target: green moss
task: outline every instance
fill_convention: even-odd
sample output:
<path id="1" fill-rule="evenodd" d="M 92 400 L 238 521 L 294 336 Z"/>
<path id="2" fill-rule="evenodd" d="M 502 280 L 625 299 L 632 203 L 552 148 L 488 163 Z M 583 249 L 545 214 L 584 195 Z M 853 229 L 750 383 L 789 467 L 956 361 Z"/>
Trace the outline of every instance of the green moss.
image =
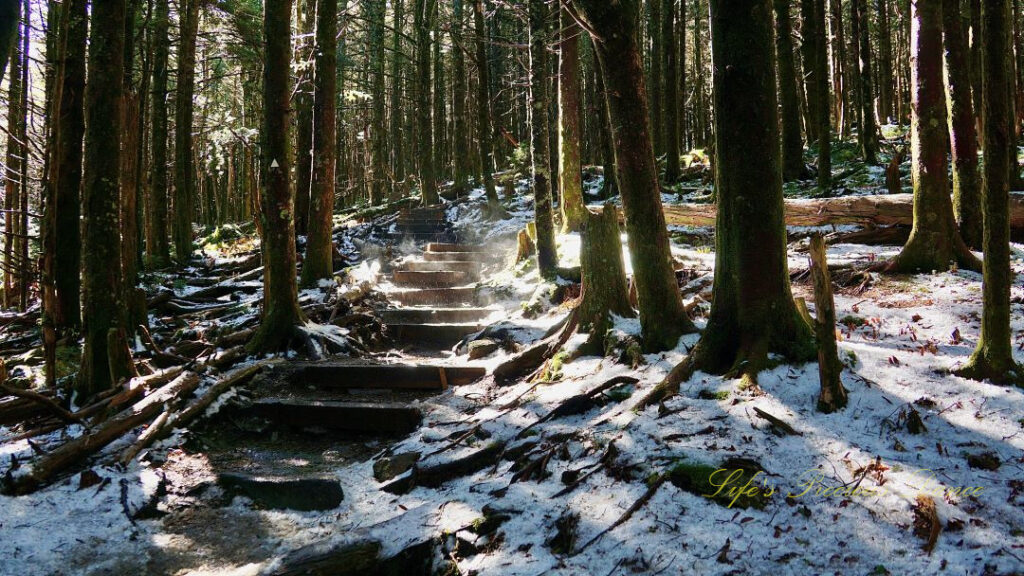
<path id="1" fill-rule="evenodd" d="M 669 480 L 677 487 L 692 494 L 707 498 L 723 506 L 734 508 L 750 508 L 763 509 L 773 492 L 772 488 L 767 488 L 762 484 L 763 476 L 759 470 L 745 462 L 727 461 L 718 466 L 697 462 L 680 462 L 669 471 Z"/>
<path id="2" fill-rule="evenodd" d="M 844 315 L 839 321 L 839 323 L 848 327 L 852 329 L 860 327 L 866 325 L 867 321 L 863 317 L 852 315 Z"/>
<path id="3" fill-rule="evenodd" d="M 699 399 L 710 400 L 718 400 L 720 401 L 725 400 L 729 397 L 730 393 L 728 390 L 717 391 L 713 391 L 709 389 L 705 389 L 698 392 L 697 396 Z"/>

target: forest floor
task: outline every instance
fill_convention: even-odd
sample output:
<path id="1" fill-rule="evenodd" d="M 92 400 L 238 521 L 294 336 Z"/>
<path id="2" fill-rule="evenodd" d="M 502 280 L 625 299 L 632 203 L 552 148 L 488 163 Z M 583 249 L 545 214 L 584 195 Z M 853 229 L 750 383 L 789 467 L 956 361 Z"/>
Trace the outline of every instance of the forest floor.
<path id="1" fill-rule="evenodd" d="M 424 411 L 424 424 L 411 434 L 359 442 L 288 436 L 241 420 L 215 417 L 157 445 L 148 459 L 125 467 L 107 464 L 128 444 L 116 442 L 91 461 L 100 482 L 82 489 L 84 475 L 77 474 L 27 496 L 0 498 L 0 574 L 279 574 L 295 550 L 342 551 L 351 543 L 371 539 L 383 544 L 382 557 L 419 549 L 450 574 L 1024 574 L 1024 390 L 971 381 L 948 374 L 974 349 L 980 326 L 981 276 L 971 271 L 944 271 L 911 277 L 836 273 L 839 348 L 851 404 L 838 414 L 817 413 L 817 364 L 777 366 L 759 375 L 757 387 L 741 389 L 737 380 L 698 373 L 661 406 L 636 411 L 638 401 L 682 359 L 699 336 L 687 336 L 670 352 L 641 356 L 626 348 L 613 358 L 555 356 L 537 378 L 499 386 L 491 376 L 428 398 L 409 398 Z M 506 345 L 482 360 L 467 361 L 463 349 L 429 356 L 428 360 L 494 368 L 566 317 L 572 290 L 540 279 L 532 263 L 513 264 L 515 234 L 533 214 L 527 193 L 506 201 L 511 218 L 494 224 L 482 220 L 480 190 L 467 201 L 450 205 L 447 217 L 491 252 L 508 252 L 507 261 L 485 269 L 478 292 L 489 297 L 499 319 L 484 330 Z M 277 467 L 311 469 L 339 480 L 345 499 L 329 511 L 268 510 L 243 497 L 229 498 L 210 483 L 217 472 L 257 453 Z M 673 228 L 673 252 L 683 272 L 683 293 L 700 327 L 708 313 L 714 264 L 713 237 L 709 230 Z M 373 260 L 387 266 L 413 247 L 376 248 L 373 241 L 388 219 L 342 231 L 338 242 L 361 276 L 348 285 L 303 292 L 304 302 L 315 304 L 374 275 Z M 433 487 L 400 485 L 404 476 L 378 483 L 380 467 L 416 453 L 422 470 L 459 462 L 461 469 Z M 0 462 L 5 467 L 82 430 L 73 427 L 26 441 L 9 441 L 20 429 L 0 427 Z M 829 263 L 859 269 L 897 253 L 899 247 L 839 243 L 828 246 Z M 1013 245 L 1013 318 L 1017 361 L 1024 361 L 1024 245 Z M 790 262 L 795 295 L 810 298 L 805 241 L 809 229 L 791 229 Z M 879 169 L 856 167 L 841 193 L 879 193 L 885 182 Z M 219 409 L 281 383 L 278 366 L 216 405 Z M 237 299 L 239 316 L 211 322 L 251 323 L 260 286 Z M 571 233 L 557 238 L 563 267 L 579 264 L 579 236 Z M 640 333 L 636 320 L 619 320 L 615 327 L 620 342 Z M 379 354 L 381 362 L 423 360 L 413 349 Z M 665 201 L 688 199 L 707 193 L 697 181 L 680 194 L 667 190 Z M 727 481 L 727 473 L 712 477 L 724 490 L 699 479 L 707 468 L 745 471 Z M 377 283 L 366 312 L 382 307 L 389 286 Z M 726 490 L 747 483 L 753 488 L 736 498 Z M 208 247 L 217 266 L 234 261 Z M 565 347 L 569 352 L 584 339 L 577 335 Z M 201 331 L 210 327 L 195 321 L 189 329 Z M 933 496 L 935 516 L 922 496 Z"/>

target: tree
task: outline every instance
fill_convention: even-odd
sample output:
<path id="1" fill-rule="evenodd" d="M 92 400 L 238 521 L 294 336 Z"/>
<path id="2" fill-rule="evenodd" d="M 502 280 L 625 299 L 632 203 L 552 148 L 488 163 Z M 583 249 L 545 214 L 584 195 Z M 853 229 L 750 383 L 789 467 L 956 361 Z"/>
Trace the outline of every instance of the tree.
<path id="1" fill-rule="evenodd" d="M 370 142 L 372 175 L 369 185 L 371 206 L 383 203 L 386 177 L 385 172 L 385 83 L 384 40 L 385 6 L 384 0 L 364 0 L 363 5 L 365 9 L 369 27 L 369 50 L 371 82 L 372 112 Z"/>
<path id="2" fill-rule="evenodd" d="M 814 5 L 813 22 L 809 27 L 805 21 L 805 42 L 811 41 L 813 45 L 812 77 L 817 102 L 815 119 L 818 149 L 818 186 L 821 191 L 830 190 L 832 185 L 831 164 L 831 115 L 829 103 L 828 58 L 826 23 L 826 11 L 825 0 L 812 0 Z"/>
<path id="3" fill-rule="evenodd" d="M 647 97 L 637 37 L 639 0 L 622 0 L 614 4 L 601 0 L 575 0 L 574 4 L 586 22 L 593 39 L 603 79 L 613 138 L 617 180 L 623 203 L 630 255 L 633 267 L 644 349 L 649 352 L 672 349 L 681 334 L 696 330 L 685 312 L 673 267 L 668 235 L 662 208 L 656 163 L 647 123 Z"/>
<path id="4" fill-rule="evenodd" d="M 924 272 L 947 269 L 952 261 L 965 269 L 980 270 L 980 263 L 961 239 L 956 227 L 949 192 L 946 133 L 947 123 L 942 72 L 942 5 L 938 2 L 913 0 L 911 4 L 912 26 L 911 58 L 912 64 L 911 84 L 912 92 L 911 146 L 914 193 L 914 220 L 910 237 L 898 256 L 884 266 L 886 270 L 894 272 Z"/>
<path id="5" fill-rule="evenodd" d="M 858 137 L 864 161 L 869 164 L 877 164 L 876 151 L 877 147 L 873 81 L 870 38 L 869 34 L 867 0 L 853 0 L 853 19 L 857 26 L 857 33 L 854 41 L 859 43 L 859 59 L 857 70 L 859 77 L 860 111 L 860 121 Z"/>
<path id="6" fill-rule="evenodd" d="M 0 0 L 0 82 L 2 82 L 8 61 L 9 61 L 11 52 L 16 41 L 18 26 L 18 16 L 22 0 Z"/>
<path id="7" fill-rule="evenodd" d="M 943 34 L 946 63 L 946 94 L 949 105 L 949 126 L 953 166 L 953 207 L 961 236 L 968 246 L 980 248 L 982 243 L 982 219 L 980 179 L 978 164 L 978 141 L 975 123 L 975 111 L 972 100 L 970 77 L 970 68 L 959 0 L 943 0 Z"/>
<path id="8" fill-rule="evenodd" d="M 781 107 L 782 155 L 783 177 L 786 182 L 800 178 L 806 171 L 803 160 L 803 143 L 801 133 L 801 122 L 797 78 L 794 60 L 790 14 L 790 0 L 774 0 L 776 24 L 776 48 L 778 60 L 778 89 Z"/>
<path id="9" fill-rule="evenodd" d="M 677 73 L 677 56 L 679 52 L 676 45 L 675 26 L 676 15 L 675 0 L 662 0 L 662 26 L 661 31 L 663 48 L 661 66 L 664 75 L 665 97 L 665 126 L 664 135 L 666 160 L 665 183 L 673 184 L 678 181 L 680 170 L 678 82 Z"/>
<path id="10" fill-rule="evenodd" d="M 434 205 L 440 202 L 437 186 L 433 152 L 434 140 L 432 117 L 431 94 L 432 87 L 431 78 L 431 34 L 436 13 L 436 0 L 416 0 L 415 5 L 414 27 L 416 35 L 417 79 L 417 92 L 419 96 L 419 103 L 416 114 L 419 137 L 418 155 L 419 159 L 422 200 L 425 205 Z"/>
<path id="11" fill-rule="evenodd" d="M 545 0 L 529 0 L 530 61 L 531 145 L 531 159 L 534 200 L 538 267 L 542 276 L 554 275 L 558 260 L 555 244 L 552 208 L 548 99 L 548 60 L 547 56 L 548 24 L 548 8 Z"/>
<path id="12" fill-rule="evenodd" d="M 265 65 L 263 75 L 262 173 L 260 195 L 264 281 L 263 312 L 261 325 L 247 347 L 252 351 L 269 351 L 281 348 L 296 332 L 296 328 L 306 321 L 298 305 L 297 296 L 294 215 L 294 200 L 291 190 L 291 147 L 289 134 L 291 98 L 290 64 L 291 56 L 291 17 L 293 0 L 266 0 L 264 10 Z"/>
<path id="13" fill-rule="evenodd" d="M 879 83 L 879 108 L 881 120 L 885 123 L 895 116 L 893 78 L 894 74 L 890 22 L 889 4 L 890 0 L 876 0 L 877 6 L 878 49 L 879 63 L 878 75 Z"/>
<path id="14" fill-rule="evenodd" d="M 465 55 L 466 47 L 463 38 L 464 16 L 464 0 L 453 0 L 453 13 L 450 31 L 452 46 L 452 81 L 453 85 L 452 98 L 452 135 L 454 142 L 453 152 L 454 174 L 452 191 L 457 196 L 463 196 L 469 189 L 469 177 L 471 170 L 471 156 L 469 150 L 469 124 L 466 111 L 467 81 L 465 66 Z"/>
<path id="15" fill-rule="evenodd" d="M 1022 368 L 1013 360 L 1010 321 L 1010 290 L 1013 280 L 1010 261 L 1008 206 L 1009 186 L 1009 164 L 1015 160 L 1007 86 L 1013 82 L 1006 64 L 1006 56 L 1012 49 L 1010 42 L 1011 25 L 1006 17 L 1008 6 L 1006 0 L 991 0 L 983 3 L 982 12 L 983 37 L 982 52 L 984 71 L 984 182 L 983 193 L 984 215 L 983 247 L 984 251 L 982 331 L 976 349 L 967 363 L 957 371 L 957 375 L 978 380 L 987 379 L 997 383 L 1024 383 Z"/>
<path id="16" fill-rule="evenodd" d="M 716 185 L 719 206 L 716 227 L 716 262 L 711 313 L 706 330 L 691 355 L 690 368 L 752 378 L 767 365 L 769 354 L 776 353 L 796 362 L 810 360 L 815 354 L 811 330 L 796 311 L 789 282 L 779 146 L 779 128 L 775 82 L 775 59 L 772 47 L 772 9 L 771 0 L 711 0 L 714 77 L 714 112 L 717 156 Z"/>
<path id="17" fill-rule="evenodd" d="M 313 69 L 307 64 L 313 53 L 316 4 L 317 0 L 296 0 L 296 16 L 300 37 L 296 42 L 296 56 L 301 67 L 297 76 L 293 103 L 295 110 L 296 137 L 295 170 L 295 227 L 297 235 L 308 235 L 310 202 L 313 174 L 313 135 L 314 131 L 313 108 Z M 376 203 L 374 186 L 375 182 L 371 181 L 370 190 L 372 204 Z M 377 138 L 377 126 L 373 125 L 373 137 Z M 369 20 L 372 28 L 375 19 L 370 16 Z M 374 93 L 375 104 L 379 93 Z M 367 0 L 374 3 L 384 0 Z M 367 10 L 367 16 L 373 13 Z"/>
<path id="18" fill-rule="evenodd" d="M 494 153 L 493 146 L 494 130 L 491 123 L 490 70 L 487 54 L 487 44 L 483 0 L 474 0 L 475 58 L 478 70 L 477 119 L 479 139 L 478 146 L 480 150 L 482 169 L 482 178 L 488 203 L 488 211 L 492 217 L 501 216 L 504 212 L 498 197 L 493 176 L 494 164 Z"/>
<path id="19" fill-rule="evenodd" d="M 160 268 L 170 264 L 170 253 L 167 228 L 167 188 L 168 184 L 167 165 L 168 113 L 167 109 L 168 89 L 168 59 L 170 43 L 169 31 L 169 6 L 167 2 L 156 2 L 153 26 L 154 45 L 151 138 L 152 151 L 151 194 L 147 240 L 146 244 L 150 268 Z"/>
<path id="20" fill-rule="evenodd" d="M 559 122 L 558 139 L 560 151 L 559 158 L 559 189 L 561 196 L 562 232 L 579 231 L 583 225 L 587 216 L 582 193 L 582 182 L 580 152 L 580 96 L 579 27 L 569 13 L 567 7 L 563 6 L 560 10 L 561 33 L 558 87 Z"/>
<path id="21" fill-rule="evenodd" d="M 313 286 L 320 280 L 333 278 L 333 218 L 336 153 L 336 114 L 335 103 L 337 79 L 337 0 L 318 0 L 316 31 L 314 93 L 313 116 L 314 123 L 313 140 L 313 168 L 306 253 L 302 269 L 302 285 Z M 379 127 L 383 136 L 383 118 Z"/>
<path id="22" fill-rule="evenodd" d="M 182 0 L 180 19 L 180 43 L 178 59 L 177 91 L 175 109 L 175 171 L 174 226 L 175 258 L 179 265 L 186 266 L 193 253 L 192 218 L 194 210 L 195 180 L 193 137 L 196 49 L 199 20 L 199 9 L 201 0 Z"/>
<path id="23" fill-rule="evenodd" d="M 407 176 L 404 136 L 405 116 L 401 101 L 404 87 L 403 70 L 402 64 L 404 59 L 402 48 L 404 8 L 404 0 L 394 0 L 393 23 L 391 75 L 391 113 L 390 124 L 394 179 L 391 192 L 394 199 L 405 195 L 407 191 Z"/>
<path id="24" fill-rule="evenodd" d="M 84 347 L 77 385 L 79 393 L 87 397 L 112 387 L 116 381 L 130 373 L 130 367 L 110 363 L 110 358 L 119 358 L 117 353 L 109 350 L 110 333 L 124 330 L 125 310 L 119 265 L 121 245 L 118 208 L 120 175 L 121 113 L 123 86 L 124 44 L 126 8 L 124 0 L 93 3 L 88 60 L 88 76 L 91 80 L 85 101 L 86 118 L 83 195 L 83 319 Z"/>

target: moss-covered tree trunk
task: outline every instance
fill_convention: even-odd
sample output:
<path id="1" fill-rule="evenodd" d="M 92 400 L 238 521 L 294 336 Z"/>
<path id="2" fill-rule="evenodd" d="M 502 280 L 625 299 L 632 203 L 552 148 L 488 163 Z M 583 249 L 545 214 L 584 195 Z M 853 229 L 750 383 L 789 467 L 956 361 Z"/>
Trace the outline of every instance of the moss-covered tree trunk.
<path id="1" fill-rule="evenodd" d="M 450 32 L 452 44 L 452 130 L 453 148 L 452 152 L 453 168 L 453 182 L 452 191 L 458 198 L 468 192 L 472 158 L 469 149 L 469 125 L 466 108 L 467 102 L 467 79 L 465 67 L 465 51 L 467 47 L 463 40 L 464 16 L 464 0 L 453 0 Z"/>
<path id="2" fill-rule="evenodd" d="M 973 270 L 980 269 L 980 263 L 963 242 L 957 229 L 949 190 L 946 131 L 948 131 L 943 77 L 942 48 L 942 3 L 914 0 L 911 4 L 912 26 L 911 58 L 912 64 L 911 82 L 912 94 L 911 143 L 914 196 L 914 221 L 911 235 L 901 252 L 886 268 L 891 272 L 925 272 L 948 269 L 951 263 Z"/>
<path id="3" fill-rule="evenodd" d="M 190 259 L 193 251 L 192 220 L 194 212 L 194 199 L 196 195 L 193 147 L 193 126 L 197 35 L 198 31 L 200 0 L 183 0 L 180 18 L 180 42 L 177 65 L 177 88 L 175 110 L 175 170 L 174 225 L 175 258 L 180 266 L 186 265 Z"/>
<path id="4" fill-rule="evenodd" d="M 776 49 L 778 60 L 778 87 L 781 109 L 782 149 L 782 163 L 783 177 L 785 181 L 792 181 L 800 178 L 806 171 L 803 160 L 803 143 L 801 133 L 801 121 L 796 70 L 794 60 L 790 12 L 791 0 L 774 0 L 776 31 Z"/>
<path id="5" fill-rule="evenodd" d="M 167 2 L 156 2 L 154 10 L 153 29 L 154 47 L 153 60 L 151 142 L 152 165 L 150 197 L 146 247 L 150 268 L 161 268 L 170 264 L 170 251 L 167 226 L 168 208 L 168 176 L 167 172 L 168 156 L 167 142 L 168 138 L 168 63 L 170 43 L 169 30 L 169 8 Z"/>
<path id="6" fill-rule="evenodd" d="M 859 77 L 860 99 L 861 112 L 860 113 L 861 123 L 859 127 L 859 141 L 864 161 L 869 164 L 877 164 L 877 127 L 875 119 L 875 104 L 871 48 L 869 29 L 868 0 L 854 0 L 854 18 L 858 24 L 858 33 L 854 41 L 859 43 L 859 59 L 857 70 Z"/>
<path id="7" fill-rule="evenodd" d="M 296 264 L 294 216 L 294 199 L 291 189 L 291 144 L 289 136 L 291 97 L 290 64 L 291 56 L 291 14 L 294 0 L 267 0 L 264 9 L 265 66 L 263 72 L 263 102 L 261 203 L 262 252 L 264 267 L 264 288 L 262 323 L 247 347 L 252 351 L 269 351 L 281 348 L 296 332 L 296 327 L 305 321 L 297 300 Z"/>
<path id="8" fill-rule="evenodd" d="M 547 43 L 549 39 L 548 8 L 545 0 L 529 0 L 530 62 L 530 94 L 531 158 L 536 230 L 537 260 L 542 277 L 554 274 L 558 261 L 556 248 L 552 208 L 549 120 L 549 99 L 548 52 Z"/>
<path id="9" fill-rule="evenodd" d="M 383 203 L 386 179 L 385 160 L 386 131 L 385 126 L 385 53 L 384 49 L 385 5 L 384 0 L 364 0 L 362 5 L 365 9 L 369 27 L 369 70 L 372 84 L 371 91 L 372 112 L 370 133 L 371 172 L 369 185 L 371 206 Z"/>
<path id="10" fill-rule="evenodd" d="M 586 224 L 582 228 L 581 272 L 582 278 L 582 299 L 578 309 L 579 331 L 589 333 L 590 337 L 583 349 L 583 353 L 598 354 L 603 353 L 604 337 L 611 324 L 612 314 L 625 318 L 631 318 L 636 315 L 629 302 L 628 290 L 623 263 L 618 219 L 616 207 L 609 203 L 598 213 L 587 212 Z"/>
<path id="11" fill-rule="evenodd" d="M 559 189 L 561 196 L 562 232 L 579 231 L 586 219 L 586 210 L 583 199 L 580 149 L 581 139 L 580 116 L 580 102 L 581 98 L 579 44 L 580 29 L 566 7 L 560 10 L 560 27 L 561 33 L 558 88 L 559 121 L 558 140 L 560 150 L 559 159 Z"/>
<path id="12" fill-rule="evenodd" d="M 418 152 L 422 200 L 425 205 L 435 205 L 440 202 L 436 178 L 435 156 L 433 149 L 435 143 L 432 116 L 431 34 L 436 13 L 436 0 L 416 0 L 414 23 L 416 42 L 416 65 L 418 104 L 416 110 L 418 137 Z"/>
<path id="13" fill-rule="evenodd" d="M 975 123 L 975 112 L 972 100 L 970 78 L 970 65 L 959 0 L 943 0 L 943 35 L 946 63 L 946 94 L 949 105 L 949 122 L 953 167 L 953 208 L 961 236 L 968 246 L 980 249 L 982 242 L 982 219 L 980 177 L 978 162 L 978 142 Z"/>
<path id="14" fill-rule="evenodd" d="M 806 361 L 815 355 L 811 329 L 797 313 L 790 288 L 779 151 L 779 125 L 775 84 L 771 0 L 711 0 L 714 77 L 714 109 L 717 159 L 716 182 L 719 206 L 716 227 L 716 262 L 711 315 L 705 332 L 692 354 L 695 367 L 704 371 L 752 377 L 765 367 L 771 352 L 795 361 Z"/>
<path id="15" fill-rule="evenodd" d="M 478 73 L 477 92 L 477 124 L 478 144 L 482 167 L 482 177 L 489 211 L 493 217 L 503 212 L 497 193 L 493 175 L 494 165 L 494 131 L 491 121 L 490 68 L 487 53 L 487 33 L 485 25 L 483 0 L 474 0 L 474 33 L 475 57 Z"/>
<path id="16" fill-rule="evenodd" d="M 678 181 L 680 172 L 678 83 L 677 70 L 677 59 L 679 52 L 676 44 L 675 23 L 676 17 L 675 0 L 662 0 L 662 24 L 661 31 L 663 48 L 661 65 L 664 77 L 664 85 L 665 127 L 664 134 L 666 161 L 665 182 L 672 185 Z"/>
<path id="17" fill-rule="evenodd" d="M 1013 80 L 1005 63 L 1006 55 L 1012 48 L 1010 42 L 1011 23 L 1006 20 L 1007 0 L 989 0 L 982 7 L 984 86 L 984 186 L 983 190 L 984 218 L 983 248 L 984 252 L 982 330 L 977 347 L 967 364 L 956 373 L 962 376 L 978 380 L 987 379 L 999 383 L 1024 384 L 1024 373 L 1013 359 L 1010 322 L 1010 290 L 1013 280 L 1010 264 L 1008 201 L 1009 187 L 1008 166 L 1015 158 L 1007 87 Z"/>
<path id="18" fill-rule="evenodd" d="M 609 3 L 602 0 L 576 0 L 576 4 L 592 32 L 604 82 L 614 145 L 618 184 L 622 197 L 630 255 L 632 262 L 637 293 L 644 349 L 649 352 L 671 349 L 676 345 L 680 334 L 696 331 L 684 310 L 673 266 L 668 235 L 662 208 L 657 169 L 650 137 L 647 128 L 647 101 L 642 64 L 637 41 L 638 1 L 631 0 Z"/>
<path id="19" fill-rule="evenodd" d="M 296 148 L 295 155 L 295 227 L 297 235 L 307 235 L 309 227 L 309 216 L 313 169 L 313 138 L 314 130 L 313 107 L 313 83 L 314 69 L 307 64 L 313 56 L 315 22 L 316 0 L 296 0 L 296 16 L 300 36 L 296 41 L 297 46 L 295 57 L 301 66 L 296 77 L 295 92 L 293 103 L 294 108 Z M 383 0 L 366 0 L 363 5 L 372 32 L 375 20 L 369 6 Z M 373 93 L 373 102 L 376 107 L 379 98 L 378 93 Z M 373 200 L 375 190 L 371 181 L 371 203 L 377 203 Z M 377 128 L 375 124 L 372 129 L 374 138 L 377 138 Z M 371 31 L 371 59 L 373 56 L 373 36 Z"/>
<path id="20" fill-rule="evenodd" d="M 315 45 L 315 71 L 313 117 L 313 170 L 309 212 L 308 235 L 301 280 L 304 286 L 315 286 L 319 280 L 333 278 L 333 224 L 334 190 L 336 163 L 336 137 L 337 33 L 337 0 L 318 0 Z M 380 126 L 383 131 L 383 119 Z"/>
<path id="21" fill-rule="evenodd" d="M 124 329 L 125 309 L 120 274 L 121 243 L 118 216 L 121 131 L 125 26 L 126 8 L 124 0 L 93 3 L 89 45 L 88 76 L 93 79 L 86 94 L 86 121 L 84 165 L 83 204 L 83 321 L 84 347 L 77 385 L 80 395 L 89 396 L 112 387 L 114 382 L 131 373 L 127 365 L 111 366 L 108 360 L 108 331 Z"/>

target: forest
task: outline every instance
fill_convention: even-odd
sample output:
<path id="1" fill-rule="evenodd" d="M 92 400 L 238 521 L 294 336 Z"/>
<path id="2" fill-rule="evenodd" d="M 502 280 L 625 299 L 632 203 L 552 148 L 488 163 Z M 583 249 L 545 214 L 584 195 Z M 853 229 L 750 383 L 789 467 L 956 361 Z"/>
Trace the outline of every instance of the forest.
<path id="1" fill-rule="evenodd" d="M 1024 567 L 1024 0 L 0 0 L 0 575 L 747 575 L 1018 575 Z"/>

